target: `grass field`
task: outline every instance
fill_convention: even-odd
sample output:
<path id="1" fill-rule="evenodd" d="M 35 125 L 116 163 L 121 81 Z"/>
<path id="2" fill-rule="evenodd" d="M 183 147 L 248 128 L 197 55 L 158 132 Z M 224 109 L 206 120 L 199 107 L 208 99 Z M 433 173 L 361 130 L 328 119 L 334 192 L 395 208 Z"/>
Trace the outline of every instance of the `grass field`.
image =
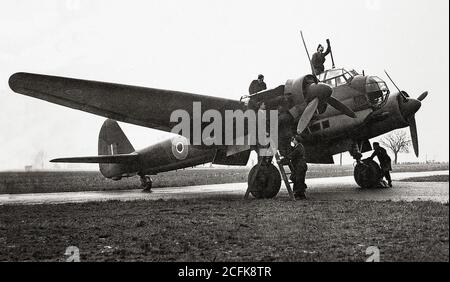
<path id="1" fill-rule="evenodd" d="M 119 202 L 115 201 L 98 203 L 22 206 L 0 206 L 0 261 L 63 261 L 67 258 L 64 254 L 67 246 L 75 246 L 79 248 L 82 261 L 353 261 L 362 262 L 367 259 L 366 250 L 371 245 L 380 249 L 380 261 L 449 261 L 448 205 L 430 202 L 395 203 L 391 202 L 320 201 L 293 202 L 283 199 L 246 201 L 231 196 L 219 199 Z"/>
<path id="2" fill-rule="evenodd" d="M 139 177 L 133 177 L 116 181 L 106 179 L 98 172 L 66 172 L 60 171 L 38 172 L 0 172 L 0 194 L 35 193 L 81 191 L 116 190 L 135 189 L 140 187 Z M 205 168 L 187 169 L 162 173 L 154 177 L 154 187 L 168 187 L 198 185 L 227 183 L 246 182 L 248 173 L 250 169 L 247 167 L 239 168 L 211 169 Z M 344 166 L 332 165 L 309 165 L 309 169 L 306 177 L 309 178 L 343 176 L 353 175 L 353 166 L 349 165 Z M 406 172 L 440 170 L 448 170 L 448 163 L 444 164 L 419 164 L 397 165 L 393 167 L 393 172 Z"/>
<path id="3" fill-rule="evenodd" d="M 418 177 L 409 178 L 401 180 L 401 181 L 406 182 L 449 182 L 449 175 L 436 175 L 432 176 Z"/>

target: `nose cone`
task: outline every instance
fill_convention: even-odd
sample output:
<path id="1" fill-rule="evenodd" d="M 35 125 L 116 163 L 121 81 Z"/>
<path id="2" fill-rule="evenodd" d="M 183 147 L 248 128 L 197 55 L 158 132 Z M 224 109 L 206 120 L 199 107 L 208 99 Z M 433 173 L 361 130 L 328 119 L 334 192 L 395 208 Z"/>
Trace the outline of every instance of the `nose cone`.
<path id="1" fill-rule="evenodd" d="M 314 98 L 318 98 L 323 101 L 325 99 L 331 96 L 333 91 L 331 87 L 326 84 L 320 83 L 318 84 L 312 84 L 307 88 L 306 93 L 307 100 L 310 101 L 314 99 Z"/>
<path id="2" fill-rule="evenodd" d="M 400 106 L 401 112 L 404 118 L 407 120 L 411 117 L 419 110 L 421 106 L 421 102 L 418 100 L 412 98 L 408 98 L 404 101 L 401 101 L 401 105 Z"/>

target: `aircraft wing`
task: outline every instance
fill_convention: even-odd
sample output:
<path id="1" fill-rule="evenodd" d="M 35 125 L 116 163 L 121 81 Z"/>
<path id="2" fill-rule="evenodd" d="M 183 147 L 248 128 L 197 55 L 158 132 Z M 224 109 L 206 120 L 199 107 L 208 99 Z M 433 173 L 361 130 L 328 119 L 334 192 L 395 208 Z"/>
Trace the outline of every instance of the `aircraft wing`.
<path id="1" fill-rule="evenodd" d="M 63 158 L 53 159 L 49 162 L 53 162 L 57 163 L 59 162 L 66 163 L 112 163 L 127 164 L 135 162 L 139 161 L 138 160 L 138 156 L 135 152 L 131 154 L 127 154 L 107 155 L 93 156 L 83 157 L 79 157 Z"/>
<path id="2" fill-rule="evenodd" d="M 186 110 L 192 116 L 192 110 L 193 102 L 201 102 L 203 112 L 209 109 L 213 109 L 221 111 L 241 109 L 242 105 L 239 101 L 189 93 L 174 91 L 93 81 L 37 74 L 27 73 L 14 73 L 9 80 L 10 88 L 15 92 L 64 106 L 102 116 L 112 119 L 142 126 L 170 132 L 174 124 L 170 124 L 170 117 L 173 111 L 180 109 Z"/>

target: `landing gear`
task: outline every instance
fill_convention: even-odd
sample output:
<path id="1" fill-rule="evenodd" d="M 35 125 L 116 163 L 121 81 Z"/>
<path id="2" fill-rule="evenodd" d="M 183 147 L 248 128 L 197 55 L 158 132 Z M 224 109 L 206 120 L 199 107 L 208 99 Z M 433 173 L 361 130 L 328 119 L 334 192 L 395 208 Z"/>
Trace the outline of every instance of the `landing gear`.
<path id="1" fill-rule="evenodd" d="M 150 176 L 148 175 L 141 175 L 141 187 L 143 188 L 143 192 L 153 192 L 151 191 L 152 185 L 152 180 Z"/>
<path id="2" fill-rule="evenodd" d="M 357 184 L 362 188 L 378 188 L 387 187 L 383 180 L 381 169 L 378 164 L 374 161 L 370 159 L 366 159 L 359 161 L 356 165 L 354 169 L 354 178 Z"/>
<path id="3" fill-rule="evenodd" d="M 356 160 L 356 164 L 354 168 L 354 178 L 357 184 L 362 188 L 372 189 L 375 188 L 383 188 L 388 187 L 386 182 L 384 181 L 381 169 L 379 165 L 374 161 L 370 159 L 361 159 L 362 155 L 360 151 L 360 147 L 356 144 L 353 144 L 351 149 L 349 151 L 352 157 Z"/>
<path id="4" fill-rule="evenodd" d="M 254 166 L 251 170 L 248 176 L 248 184 L 250 188 L 250 192 L 255 198 L 260 199 L 265 199 L 274 198 L 278 193 L 280 189 L 281 185 L 281 177 L 279 172 L 277 168 L 270 162 L 264 162 Z"/>

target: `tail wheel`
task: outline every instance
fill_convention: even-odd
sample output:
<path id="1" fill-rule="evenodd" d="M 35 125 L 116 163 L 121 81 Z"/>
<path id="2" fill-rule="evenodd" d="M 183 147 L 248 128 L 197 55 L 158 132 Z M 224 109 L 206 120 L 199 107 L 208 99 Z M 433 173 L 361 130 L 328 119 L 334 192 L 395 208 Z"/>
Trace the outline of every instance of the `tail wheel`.
<path id="1" fill-rule="evenodd" d="M 379 188 L 381 184 L 382 178 L 381 168 L 379 166 L 375 161 L 368 159 L 364 159 L 355 166 L 354 171 L 354 178 L 357 184 L 362 188 Z"/>
<path id="2" fill-rule="evenodd" d="M 257 175 L 253 175 L 256 173 L 257 166 L 254 166 L 251 170 L 248 176 L 248 184 L 250 187 L 253 176 L 255 177 L 253 185 L 250 189 L 250 193 L 256 198 L 261 199 L 266 199 L 275 197 L 278 193 L 280 189 L 281 185 L 281 177 L 279 172 L 277 168 L 272 164 L 268 164 L 266 165 L 261 165 Z"/>

